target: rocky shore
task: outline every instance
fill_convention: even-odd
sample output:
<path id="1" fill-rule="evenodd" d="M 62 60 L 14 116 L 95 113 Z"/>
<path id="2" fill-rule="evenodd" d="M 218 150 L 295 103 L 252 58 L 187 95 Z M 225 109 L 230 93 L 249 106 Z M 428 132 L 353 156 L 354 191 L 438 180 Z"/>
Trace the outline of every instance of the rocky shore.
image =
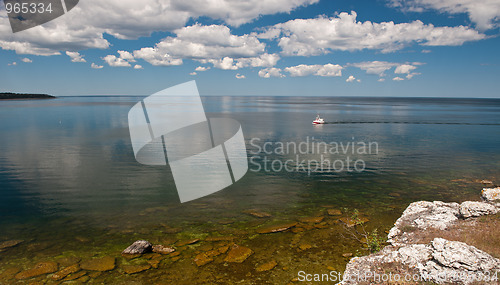
<path id="1" fill-rule="evenodd" d="M 450 231 L 464 224 L 474 223 L 481 216 L 496 214 L 500 211 L 500 187 L 494 188 L 483 188 L 481 196 L 482 201 L 467 201 L 460 204 L 454 203 L 419 201 L 409 205 L 389 232 L 387 242 L 390 244 L 378 252 L 367 256 L 352 258 L 347 265 L 341 284 L 409 284 L 433 282 L 439 284 L 499 284 L 500 272 L 500 260 L 475 247 L 459 241 L 453 241 L 442 238 L 443 234 L 448 236 Z M 431 238 L 429 242 L 421 242 Z"/>

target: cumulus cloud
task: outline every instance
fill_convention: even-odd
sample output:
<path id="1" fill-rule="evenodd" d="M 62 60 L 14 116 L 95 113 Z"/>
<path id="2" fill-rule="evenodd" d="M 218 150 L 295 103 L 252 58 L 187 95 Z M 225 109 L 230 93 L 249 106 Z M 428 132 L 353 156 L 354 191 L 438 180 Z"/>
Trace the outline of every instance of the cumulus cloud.
<path id="1" fill-rule="evenodd" d="M 80 53 L 76 52 L 66 51 L 66 55 L 70 57 L 72 62 L 86 62 L 86 61 Z"/>
<path id="2" fill-rule="evenodd" d="M 140 65 L 136 64 L 134 67 L 134 69 L 142 69 L 144 68 Z"/>
<path id="3" fill-rule="evenodd" d="M 109 66 L 114 67 L 129 67 L 131 66 L 130 63 L 123 59 L 114 55 L 108 55 L 102 58 Z"/>
<path id="4" fill-rule="evenodd" d="M 496 0 L 479 0 L 481 1 L 473 0 L 391 0 L 390 4 L 394 7 L 398 7 L 406 11 L 420 12 L 431 9 L 446 13 L 455 14 L 463 13 L 467 14 L 469 18 L 479 29 L 484 30 L 494 28 L 499 26 L 500 14 L 500 1 Z"/>
<path id="5" fill-rule="evenodd" d="M 343 67 L 339 65 L 335 64 L 315 65 L 306 65 L 302 64 L 297 66 L 287 67 L 284 70 L 290 74 L 290 76 L 295 77 L 305 76 L 312 75 L 327 77 L 334 77 L 341 76 Z"/>
<path id="6" fill-rule="evenodd" d="M 205 26 L 198 24 L 175 30 L 176 37 L 168 37 L 156 44 L 154 48 L 149 47 L 134 51 L 134 57 L 143 59 L 154 65 L 177 65 L 182 64 L 182 59 L 190 59 L 197 60 L 203 63 L 208 62 L 212 63 L 215 67 L 223 69 L 237 69 L 244 66 L 269 66 L 276 63 L 280 56 L 264 54 L 265 48 L 265 44 L 260 42 L 256 36 L 246 34 L 242 36 L 233 35 L 228 27 L 221 25 L 215 25 Z M 238 67 L 236 58 L 242 58 Z"/>
<path id="7" fill-rule="evenodd" d="M 380 77 L 386 76 L 385 72 L 389 70 L 395 66 L 394 73 L 397 74 L 406 74 L 408 79 L 411 79 L 415 75 L 421 74 L 419 73 L 412 73 L 418 66 L 424 64 L 419 62 L 407 63 L 400 63 L 381 61 L 365 61 L 367 62 L 353 63 L 348 66 L 353 66 L 361 69 L 362 70 L 366 71 L 367 74 L 377 75 Z"/>
<path id="8" fill-rule="evenodd" d="M 264 78 L 277 77 L 284 77 L 286 76 L 281 73 L 281 69 L 272 67 L 273 68 L 266 68 L 259 71 L 258 74 L 259 76 Z"/>
<path id="9" fill-rule="evenodd" d="M 396 81 L 403 81 L 404 79 L 400 77 L 395 77 L 391 80 Z"/>
<path id="10" fill-rule="evenodd" d="M 150 36 L 153 31 L 171 31 L 182 27 L 191 19 L 196 19 L 203 16 L 220 20 L 230 25 L 236 26 L 250 22 L 262 15 L 289 12 L 299 7 L 319 2 L 316 0 L 280 0 L 272 1 L 250 0 L 197 0 L 193 1 L 177 0 L 160 1 L 154 0 L 108 0 L 104 1 L 94 0 L 80 1 L 78 5 L 70 11 L 70 16 L 60 17 L 43 25 L 18 33 L 12 33 L 7 16 L 2 14 L 0 18 L 0 48 L 7 50 L 15 50 L 18 54 L 53 55 L 60 54 L 60 51 L 77 51 L 91 48 L 106 49 L 111 45 L 104 37 L 105 33 L 120 39 L 135 39 L 142 36 Z"/>
<path id="11" fill-rule="evenodd" d="M 32 63 L 32 60 L 28 58 L 23 58 L 20 60 L 26 63 Z"/>
<path id="12" fill-rule="evenodd" d="M 203 72 L 201 71 L 206 71 L 210 69 L 210 67 L 200 66 L 199 66 L 194 70 L 196 71 Z"/>
<path id="13" fill-rule="evenodd" d="M 194 76 L 198 74 L 196 72 L 192 72 L 188 74 L 192 76 Z"/>
<path id="14" fill-rule="evenodd" d="M 274 25 L 258 36 L 267 39 L 273 38 L 277 40 L 283 54 L 290 56 L 310 56 L 326 54 L 336 50 L 345 51 L 354 51 L 368 49 L 379 50 L 385 53 L 399 50 L 412 44 L 419 44 L 425 46 L 456 46 L 468 41 L 477 41 L 487 37 L 473 29 L 464 26 L 450 27 L 436 27 L 431 24 L 425 24 L 418 20 L 413 22 L 396 24 L 392 22 L 373 23 L 369 21 L 361 22 L 356 20 L 357 14 L 353 10 L 350 14 L 344 12 L 335 17 L 329 17 L 322 16 L 312 19 L 297 19 Z"/>
<path id="15" fill-rule="evenodd" d="M 242 75 L 238 73 L 239 74 L 237 74 L 234 76 L 238 79 L 244 79 L 247 77 L 244 75 Z"/>
<path id="16" fill-rule="evenodd" d="M 16 66 L 17 64 L 17 62 L 11 62 L 13 63 L 8 63 L 8 66 Z"/>
<path id="17" fill-rule="evenodd" d="M 367 74 L 377 75 L 380 76 L 384 76 L 386 71 L 392 68 L 393 67 L 398 65 L 398 63 L 395 63 L 383 61 L 365 61 L 367 62 L 363 62 L 351 64 L 348 65 L 353 66 L 359 68 L 362 70 L 366 71 Z"/>
<path id="18" fill-rule="evenodd" d="M 351 74 L 346 80 L 346 82 L 349 82 L 347 83 L 355 81 L 357 79 L 353 76 Z"/>
<path id="19" fill-rule="evenodd" d="M 94 63 L 92 63 L 91 66 L 91 68 L 96 69 L 101 69 L 104 67 L 102 65 L 98 65 Z"/>
<path id="20" fill-rule="evenodd" d="M 407 74 L 411 72 L 412 71 L 417 68 L 416 66 L 408 64 L 403 64 L 396 67 L 394 73 L 399 74 Z"/>

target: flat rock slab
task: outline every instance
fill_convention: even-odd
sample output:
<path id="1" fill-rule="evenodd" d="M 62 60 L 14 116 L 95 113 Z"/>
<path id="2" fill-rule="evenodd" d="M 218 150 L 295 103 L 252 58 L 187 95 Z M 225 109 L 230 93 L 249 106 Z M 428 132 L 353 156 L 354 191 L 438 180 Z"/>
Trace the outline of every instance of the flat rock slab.
<path id="1" fill-rule="evenodd" d="M 173 252 L 176 250 L 173 247 L 160 245 L 155 245 L 152 247 L 152 251 L 156 253 L 164 254 L 168 254 Z"/>
<path id="2" fill-rule="evenodd" d="M 58 265 L 56 262 L 50 261 L 45 261 L 47 262 L 42 262 L 38 263 L 31 269 L 23 271 L 15 275 L 16 280 L 17 279 L 26 279 L 38 276 L 55 272 L 58 270 Z"/>
<path id="3" fill-rule="evenodd" d="M 152 250 L 152 244 L 147 241 L 143 240 L 139 240 L 137 241 L 136 241 L 128 247 L 121 253 L 124 254 L 141 254 L 149 252 Z"/>
<path id="4" fill-rule="evenodd" d="M 484 202 L 468 201 L 461 203 L 459 208 L 460 216 L 463 218 L 479 217 L 480 216 L 492 214 L 497 214 L 498 210 L 494 205 Z"/>
<path id="5" fill-rule="evenodd" d="M 272 260 L 272 261 L 265 263 L 255 268 L 257 272 L 262 272 L 271 270 L 275 267 L 276 267 L 278 263 L 277 262 L 276 260 Z"/>
<path id="6" fill-rule="evenodd" d="M 257 233 L 263 234 L 280 232 L 284 231 L 296 226 L 297 224 L 297 222 L 290 222 L 292 223 L 288 223 L 276 225 L 262 227 L 257 229 Z"/>
<path id="7" fill-rule="evenodd" d="M 241 263 L 246 260 L 249 256 L 253 254 L 253 251 L 249 248 L 244 246 L 236 245 L 236 244 L 231 247 L 224 261 L 227 262 Z"/>
<path id="8" fill-rule="evenodd" d="M 266 212 L 259 211 L 255 210 L 247 210 L 242 212 L 258 218 L 264 218 L 271 217 L 272 215 Z"/>
<path id="9" fill-rule="evenodd" d="M 450 241 L 440 238 L 436 238 L 429 244 L 413 244 L 400 247 L 389 246 L 377 253 L 366 256 L 353 258 L 347 265 L 344 274 L 344 280 L 341 284 L 358 284 L 353 277 L 357 274 L 364 274 L 371 271 L 373 267 L 384 268 L 385 265 L 396 266 L 404 265 L 410 268 L 416 269 L 421 279 L 440 284 L 469 284 L 475 280 L 463 278 L 463 276 L 479 276 L 488 272 L 493 273 L 500 270 L 500 261 L 486 253 L 474 247 L 461 242 L 454 241 Z M 446 283 L 442 276 L 447 276 Z"/>
<path id="10" fill-rule="evenodd" d="M 5 241 L 0 243 L 0 250 L 6 249 L 12 247 L 14 247 L 18 245 L 23 242 L 25 241 L 23 240 L 8 240 L 10 241 Z"/>
<path id="11" fill-rule="evenodd" d="M 177 242 L 176 246 L 183 246 L 192 244 L 196 243 L 200 241 L 200 239 L 189 239 L 191 240 L 186 240 Z"/>
<path id="12" fill-rule="evenodd" d="M 340 210 L 336 209 L 327 209 L 327 211 L 328 215 L 333 216 L 338 216 L 342 215 L 342 212 Z"/>
<path id="13" fill-rule="evenodd" d="M 151 265 L 149 264 L 144 264 L 140 265 L 123 265 L 122 267 L 123 271 L 127 274 L 133 274 L 145 271 L 151 268 Z"/>
<path id="14" fill-rule="evenodd" d="M 106 257 L 90 259 L 85 261 L 81 262 L 80 267 L 85 270 L 96 271 L 109 271 L 114 269 L 115 267 L 115 259 L 114 257 L 106 256 Z"/>
<path id="15" fill-rule="evenodd" d="M 199 267 L 209 263 L 213 261 L 214 260 L 210 253 L 205 253 L 205 252 L 197 255 L 194 259 L 195 264 Z"/>
<path id="16" fill-rule="evenodd" d="M 323 221 L 324 217 L 320 216 L 322 217 L 309 217 L 299 218 L 300 222 L 305 223 L 319 223 Z"/>
<path id="17" fill-rule="evenodd" d="M 80 268 L 78 264 L 74 264 L 74 265 L 69 266 L 55 273 L 51 276 L 51 279 L 56 280 L 60 280 L 64 278 L 69 275 L 79 271 L 80 269 Z"/>

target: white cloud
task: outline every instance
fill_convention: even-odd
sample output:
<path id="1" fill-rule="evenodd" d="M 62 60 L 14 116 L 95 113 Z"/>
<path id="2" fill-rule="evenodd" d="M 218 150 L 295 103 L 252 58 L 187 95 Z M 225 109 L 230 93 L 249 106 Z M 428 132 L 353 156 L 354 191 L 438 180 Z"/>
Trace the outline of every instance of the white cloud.
<path id="1" fill-rule="evenodd" d="M 196 71 L 203 72 L 201 71 L 206 71 L 210 69 L 210 67 L 199 66 L 194 70 Z"/>
<path id="2" fill-rule="evenodd" d="M 357 79 L 353 76 L 351 74 L 346 80 L 346 82 L 349 82 L 347 83 L 355 81 Z"/>
<path id="3" fill-rule="evenodd" d="M 17 64 L 17 62 L 11 62 L 13 63 L 9 63 L 8 66 L 16 66 Z"/>
<path id="4" fill-rule="evenodd" d="M 192 0 L 188 1 L 182 0 L 173 0 L 172 5 L 174 9 L 184 11 L 189 11 L 196 16 L 201 15 L 207 16 L 216 19 L 220 19 L 233 26 L 238 26 L 242 24 L 247 23 L 263 15 L 273 14 L 286 12 L 287 13 L 300 6 L 304 6 L 318 2 L 320 0 L 275 0 L 271 1 L 253 0 L 244 0 L 240 1 L 228 0 Z"/>
<path id="5" fill-rule="evenodd" d="M 266 68 L 259 71 L 258 74 L 259 76 L 264 78 L 277 77 L 284 77 L 286 76 L 281 73 L 281 69 L 272 67 L 273 68 Z"/>
<path id="6" fill-rule="evenodd" d="M 101 69 L 104 67 L 102 65 L 98 65 L 94 63 L 92 63 L 91 66 L 91 68 L 96 69 Z"/>
<path id="7" fill-rule="evenodd" d="M 283 54 L 290 56 L 308 56 L 326 54 L 336 50 L 345 51 L 354 51 L 368 49 L 380 50 L 384 52 L 392 52 L 413 44 L 418 44 L 426 46 L 456 46 L 468 41 L 477 41 L 487 37 L 470 28 L 462 26 L 452 27 L 436 27 L 431 24 L 425 24 L 418 20 L 413 22 L 396 24 L 392 22 L 373 23 L 369 21 L 363 22 L 356 21 L 357 14 L 353 11 L 349 14 L 344 12 L 335 17 L 328 18 L 323 16 L 312 19 L 297 19 L 274 25 L 258 36 L 265 38 L 275 36 Z"/>
<path id="8" fill-rule="evenodd" d="M 183 27 L 189 20 L 204 16 L 219 20 L 231 25 L 236 26 L 252 21 L 262 15 L 289 12 L 296 8 L 318 2 L 318 0 L 278 0 L 272 1 L 250 0 L 195 0 L 191 1 L 179 0 L 168 0 L 164 1 L 152 0 L 108 0 L 104 1 L 96 0 L 80 1 L 78 5 L 70 11 L 68 16 L 60 17 L 43 25 L 13 35 L 7 16 L 0 16 L 0 48 L 7 50 L 15 50 L 17 54 L 53 55 L 60 54 L 60 51 L 78 51 L 91 48 L 106 49 L 111 45 L 104 37 L 105 33 L 120 39 L 135 39 L 142 36 L 150 36 L 153 31 L 171 31 Z"/>
<path id="9" fill-rule="evenodd" d="M 80 53 L 76 52 L 66 51 L 66 55 L 70 57 L 72 62 L 86 62 L 86 61 Z"/>
<path id="10" fill-rule="evenodd" d="M 120 58 L 121 58 L 129 62 L 136 62 L 136 60 L 134 58 L 133 54 L 127 51 L 119 50 L 117 51 L 120 56 Z"/>
<path id="11" fill-rule="evenodd" d="M 244 75 L 240 75 L 239 73 L 234 76 L 238 79 L 243 79 L 247 77 Z"/>
<path id="12" fill-rule="evenodd" d="M 194 76 L 198 74 L 196 72 L 192 72 L 188 74 L 192 76 Z"/>
<path id="13" fill-rule="evenodd" d="M 391 80 L 396 81 L 403 81 L 404 79 L 400 77 L 395 77 Z"/>
<path id="14" fill-rule="evenodd" d="M 305 76 L 312 75 L 328 77 L 336 77 L 342 75 L 342 66 L 336 64 L 314 65 L 306 65 L 302 64 L 297 66 L 287 67 L 284 70 L 290 74 L 290 76 L 295 77 Z"/>
<path id="15" fill-rule="evenodd" d="M 353 66 L 361 69 L 362 70 L 366 71 L 367 74 L 377 75 L 381 77 L 385 76 L 385 72 L 391 68 L 395 67 L 394 72 L 396 74 L 407 74 L 407 78 L 410 79 L 415 75 L 421 74 L 419 73 L 412 73 L 413 70 L 417 69 L 417 66 L 424 64 L 419 62 L 407 63 L 398 63 L 382 61 L 367 61 L 363 62 L 350 64 L 347 66 Z"/>
<path id="16" fill-rule="evenodd" d="M 116 67 L 129 67 L 131 66 L 130 63 L 123 59 L 115 56 L 116 55 L 108 55 L 103 58 L 102 58 L 109 66 Z"/>
<path id="17" fill-rule="evenodd" d="M 380 78 L 376 81 L 380 82 L 384 82 L 385 80 L 385 78 Z"/>
<path id="18" fill-rule="evenodd" d="M 418 67 L 408 64 L 403 64 L 396 67 L 394 73 L 399 74 L 408 74 L 412 71 Z"/>
<path id="19" fill-rule="evenodd" d="M 384 76 L 386 71 L 392 68 L 393 67 L 398 65 L 398 63 L 395 63 L 383 61 L 366 61 L 368 62 L 363 62 L 351 64 L 348 65 L 353 66 L 359 68 L 363 70 L 368 74 L 376 75 L 380 76 Z"/>
<path id="20" fill-rule="evenodd" d="M 28 58 L 23 58 L 20 60 L 26 63 L 32 63 L 32 60 Z"/>
<path id="21" fill-rule="evenodd" d="M 134 69 L 142 69 L 144 68 L 140 65 L 136 64 L 134 67 Z"/>
<path id="22" fill-rule="evenodd" d="M 452 14 L 466 13 L 472 22 L 474 22 L 479 29 L 484 30 L 494 28 L 499 26 L 500 14 L 500 1 L 496 0 L 391 0 L 392 6 L 401 8 L 406 11 L 420 12 L 431 9 Z"/>
<path id="23" fill-rule="evenodd" d="M 422 53 L 430 53 L 433 51 L 425 49 L 420 52 Z"/>
<path id="24" fill-rule="evenodd" d="M 215 67 L 226 69 L 237 69 L 228 66 L 233 58 L 248 58 L 260 56 L 265 50 L 265 44 L 260 42 L 255 36 L 249 35 L 238 36 L 232 35 L 228 27 L 221 25 L 217 25 L 203 26 L 199 24 L 182 28 L 174 31 L 177 37 L 168 37 L 156 44 L 154 48 L 143 48 L 134 52 L 135 58 L 141 58 L 154 65 L 177 65 L 182 64 L 182 59 L 191 59 L 205 61 L 212 60 Z"/>

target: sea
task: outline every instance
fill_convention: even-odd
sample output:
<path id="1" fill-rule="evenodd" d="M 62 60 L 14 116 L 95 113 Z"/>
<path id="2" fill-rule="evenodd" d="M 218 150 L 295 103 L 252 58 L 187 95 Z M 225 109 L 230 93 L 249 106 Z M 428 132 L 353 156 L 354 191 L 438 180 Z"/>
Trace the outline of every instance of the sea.
<path id="1" fill-rule="evenodd" d="M 201 97 L 207 118 L 232 118 L 241 124 L 248 158 L 248 170 L 243 177 L 221 191 L 181 204 L 170 165 L 142 165 L 134 156 L 128 124 L 128 111 L 145 96 L 69 96 L 46 100 L 0 100 L 0 242 L 17 240 L 20 244 L 0 249 L 0 274 L 9 267 L 14 272 L 29 269 L 42 261 L 56 261 L 62 269 L 69 259 L 77 263 L 104 256 L 116 258 L 116 269 L 89 276 L 86 280 L 101 283 L 135 282 L 145 284 L 174 282 L 180 284 L 235 283 L 248 284 L 285 283 L 296 278 L 299 271 L 315 273 L 342 272 L 350 257 L 370 253 L 341 219 L 360 214 L 367 219 L 362 230 L 377 233 L 383 238 L 410 202 L 422 200 L 456 201 L 479 200 L 481 189 L 500 182 L 500 99 L 434 98 L 219 96 Z M 180 255 L 129 259 L 119 253 L 136 240 L 147 240 L 154 244 L 176 247 Z M 226 253 L 215 256 L 206 264 L 198 266 L 194 260 L 201 253 L 235 244 L 250 248 L 253 253 L 242 263 L 225 262 Z M 159 258 L 156 267 L 131 275 L 123 272 L 124 265 L 145 264 L 151 258 Z M 280 224 L 294 225 L 286 231 L 261 235 L 257 229 Z M 257 266 L 276 261 L 276 268 L 263 272 L 256 271 Z M 311 124 L 318 114 L 327 122 L 322 125 Z M 50 273 L 32 278 L 36 281 L 50 280 Z M 179 247 L 185 240 L 197 242 Z M 14 280 L 4 276 L 0 283 Z"/>

